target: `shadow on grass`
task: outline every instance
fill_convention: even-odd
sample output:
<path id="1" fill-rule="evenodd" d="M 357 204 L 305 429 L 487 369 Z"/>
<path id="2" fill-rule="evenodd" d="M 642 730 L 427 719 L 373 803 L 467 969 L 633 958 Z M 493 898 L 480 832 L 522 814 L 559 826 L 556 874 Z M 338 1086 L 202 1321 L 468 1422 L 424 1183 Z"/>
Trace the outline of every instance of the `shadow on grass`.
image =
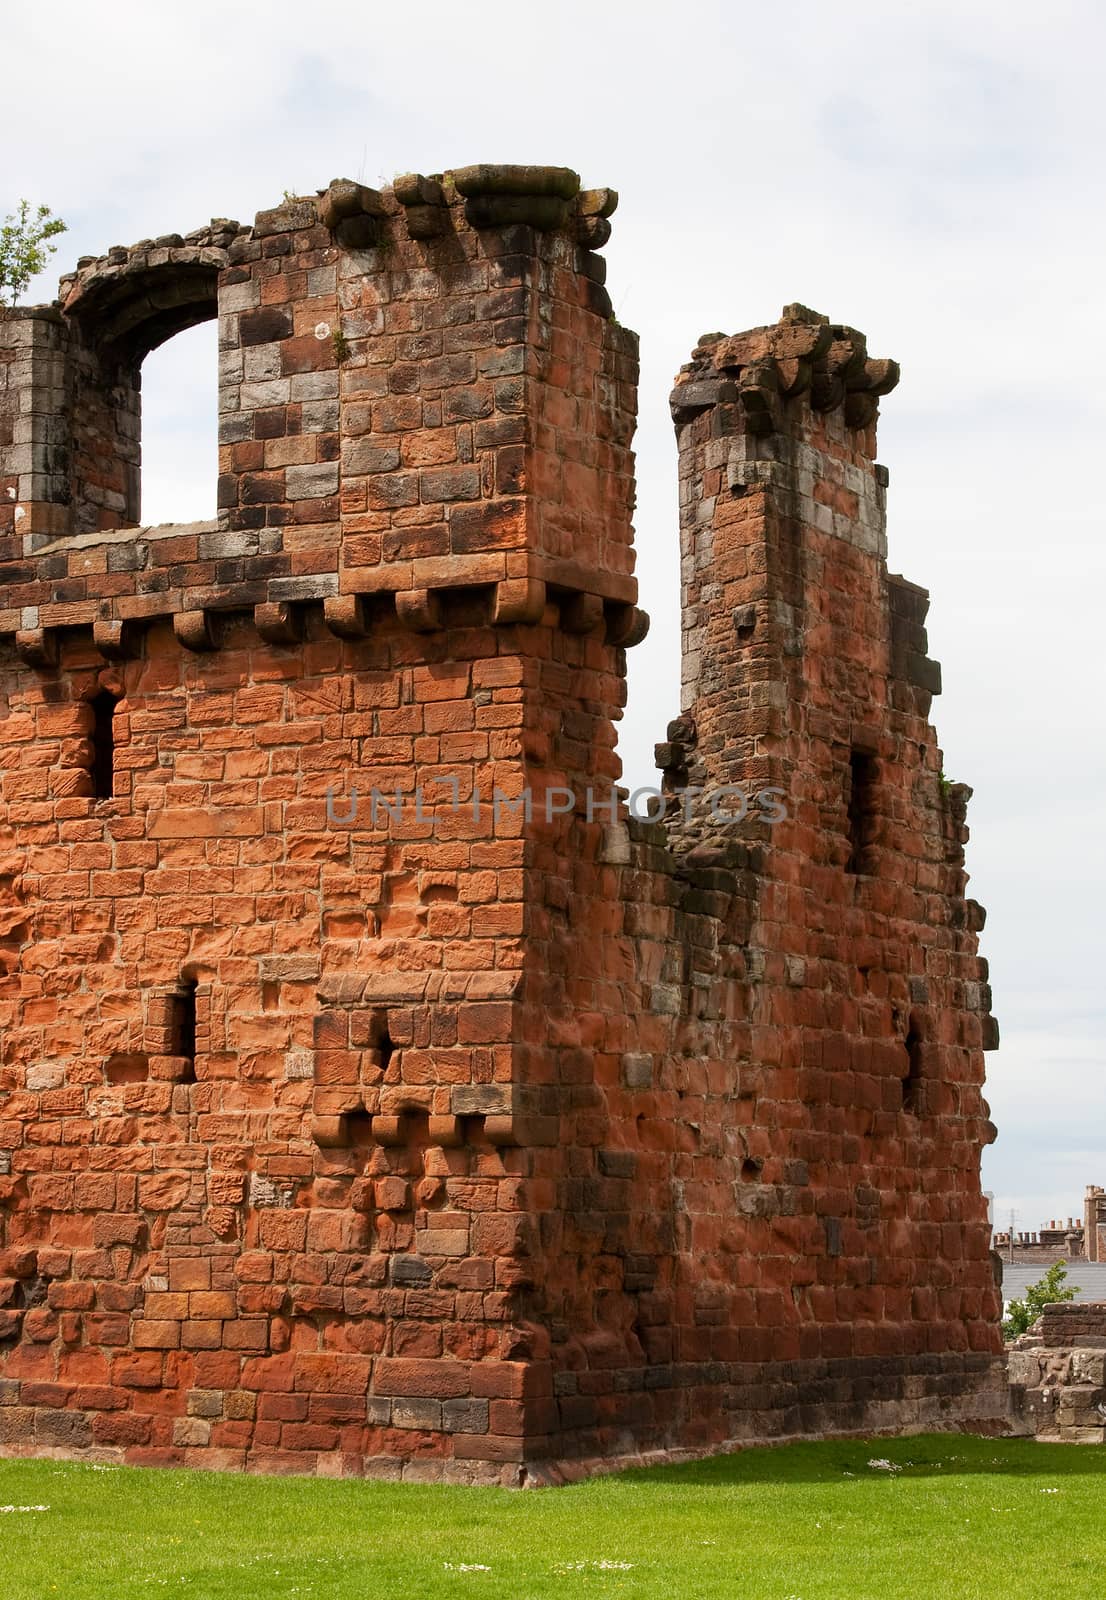
<path id="1" fill-rule="evenodd" d="M 1106 1446 L 1041 1444 L 1032 1439 L 982 1437 L 951 1433 L 891 1438 L 879 1437 L 758 1447 L 680 1465 L 628 1470 L 607 1481 L 640 1487 L 650 1484 L 710 1488 L 743 1484 L 834 1483 L 848 1473 L 869 1479 L 887 1472 L 867 1465 L 872 1460 L 886 1460 L 902 1470 L 892 1475 L 903 1479 L 929 1476 L 1068 1477 L 1106 1475 Z"/>

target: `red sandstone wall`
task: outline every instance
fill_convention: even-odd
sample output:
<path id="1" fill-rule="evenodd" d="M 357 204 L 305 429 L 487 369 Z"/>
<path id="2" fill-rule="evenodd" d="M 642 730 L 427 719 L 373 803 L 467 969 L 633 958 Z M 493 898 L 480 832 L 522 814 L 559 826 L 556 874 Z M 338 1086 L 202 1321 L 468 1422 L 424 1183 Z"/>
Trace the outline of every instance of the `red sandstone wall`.
<path id="1" fill-rule="evenodd" d="M 988 1383 L 998 1317 L 978 1177 L 987 992 L 962 871 L 963 796 L 944 792 L 931 728 L 922 593 L 885 575 L 871 377 L 858 353 L 767 379 L 766 348 L 702 349 L 677 394 L 684 510 L 685 711 L 661 752 L 667 784 L 777 783 L 791 815 L 780 828 L 639 824 L 606 815 L 628 645 L 640 637 L 630 533 L 636 341 L 610 321 L 599 256 L 614 198 L 554 169 L 476 169 L 439 181 L 408 176 L 380 196 L 349 183 L 258 216 L 85 264 L 62 288 L 77 361 L 129 359 L 219 305 L 221 340 L 220 524 L 104 529 L 100 492 L 86 468 L 45 488 L 5 547 L 0 786 L 0 1449 L 105 1450 L 135 1461 L 341 1472 L 410 1470 L 516 1481 L 522 1465 L 748 1437 L 997 1416 L 1004 1401 Z M 848 870 L 848 754 L 860 745 L 880 765 L 857 872 Z M 93 696 L 117 695 L 114 797 L 93 796 Z M 78 441 L 127 434 L 129 407 L 88 429 L 55 370 L 30 372 Z M 493 808 L 496 793 L 533 796 L 533 816 Z M 370 807 L 372 788 L 408 796 L 401 814 Z M 574 811 L 545 817 L 548 789 L 574 792 Z M 178 1020 L 194 986 L 195 1056 Z M 908 1031 L 922 1075 L 903 1097 Z"/>
<path id="2" fill-rule="evenodd" d="M 543 1332 L 527 1325 L 521 1297 L 531 1282 L 530 1147 L 555 1138 L 556 1119 L 520 1066 L 519 1012 L 533 876 L 522 816 L 495 815 L 493 793 L 519 794 L 531 760 L 544 770 L 561 723 L 542 700 L 553 653 L 601 663 L 607 704 L 571 730 L 575 767 L 614 777 L 612 715 L 622 701 L 617 649 L 604 632 L 633 624 L 628 525 L 634 340 L 606 320 L 598 263 L 564 236 L 524 225 L 472 232 L 454 195 L 454 219 L 428 242 L 407 236 L 399 202 L 381 201 L 369 249 L 346 250 L 311 202 L 285 208 L 234 239 L 221 275 L 222 524 L 32 544 L 38 559 L 2 573 L 9 638 L 1 788 L 9 907 L 3 1008 L 3 1445 L 15 1449 L 120 1449 L 132 1460 L 359 1471 L 365 1461 L 453 1457 L 457 1471 L 494 1471 L 526 1454 L 524 1396 L 552 1391 Z M 109 352 L 152 345 L 125 287 L 189 265 L 139 246 L 128 261 L 86 264 L 67 296 L 86 348 L 110 313 Z M 531 463 L 539 448 L 575 464 L 571 567 L 543 545 Z M 93 797 L 91 699 L 105 688 L 117 696 L 114 798 Z M 196 1058 L 183 1055 L 172 1025 L 177 989 L 196 985 Z M 90 471 L 77 475 L 73 529 L 100 515 Z M 69 421 L 83 440 L 127 429 L 127 409 L 93 429 L 78 406 Z M 407 796 L 403 815 L 371 811 L 372 788 Z"/>
<path id="3" fill-rule="evenodd" d="M 508 1122 L 512 1104 L 511 1009 L 522 922 L 521 840 L 472 826 L 435 841 L 428 823 L 403 832 L 328 825 L 324 788 L 344 796 L 372 775 L 385 787 L 423 770 L 474 770 L 473 746 L 510 758 L 521 716 L 518 660 L 499 654 L 492 630 L 439 638 L 429 653 L 395 625 L 361 646 L 319 632 L 294 652 L 273 652 L 245 622 L 230 629 L 217 660 L 188 656 L 164 626 L 147 633 L 143 658 L 106 670 L 89 647 L 63 656 L 64 700 L 22 672 L 6 718 L 5 831 L 11 977 L 3 995 L 6 1242 L 5 1381 L 22 1384 L 17 1405 L 0 1410 L 7 1444 L 125 1445 L 132 1461 L 192 1459 L 279 1469 L 299 1450 L 354 1457 L 439 1451 L 490 1431 L 488 1386 L 513 1378 L 469 1379 L 469 1362 L 503 1355 L 511 1285 L 496 1263 L 522 1206 L 520 1152 L 485 1136 L 486 1113 Z M 96 804 L 73 790 L 87 716 L 80 697 L 106 679 L 121 688 L 120 798 Z M 200 981 L 195 1079 L 169 1050 L 158 1000 L 183 971 Z M 442 1361 L 428 1390 L 427 1362 Z"/>
<path id="4" fill-rule="evenodd" d="M 982 1095 L 983 1051 L 997 1041 L 977 938 L 982 912 L 963 896 L 964 788 L 945 784 L 928 710 L 939 673 L 925 655 L 925 593 L 886 573 L 883 469 L 874 466 L 874 401 L 892 375 L 890 363 L 866 363 L 861 338 L 803 313 L 780 326 L 702 351 L 673 396 L 681 448 L 684 573 L 684 712 L 657 753 L 669 788 L 778 785 L 790 815 L 776 827 L 711 825 L 705 800 L 686 820 L 610 833 L 574 818 L 547 873 L 545 939 L 532 1021 L 558 1019 L 535 1065 L 559 1088 L 560 1138 L 542 1162 L 551 1179 L 538 1293 L 553 1346 L 555 1411 L 534 1406 L 533 1427 L 552 1429 L 545 1449 L 597 1458 L 672 1441 L 704 1448 L 737 1438 L 1002 1417 L 1006 1394 L 994 1376 L 999 1310 L 978 1161 L 993 1132 Z M 820 351 L 805 379 L 756 371 L 774 347 L 806 337 Z M 865 815 L 849 830 L 855 755 L 866 758 Z M 768 389 L 769 407 L 743 399 L 753 382 Z"/>

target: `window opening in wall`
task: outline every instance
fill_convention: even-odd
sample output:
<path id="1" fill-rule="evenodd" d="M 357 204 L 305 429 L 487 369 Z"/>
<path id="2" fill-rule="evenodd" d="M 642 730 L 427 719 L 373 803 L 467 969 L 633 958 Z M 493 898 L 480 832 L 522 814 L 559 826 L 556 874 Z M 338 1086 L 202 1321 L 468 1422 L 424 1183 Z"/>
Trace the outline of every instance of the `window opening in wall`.
<path id="1" fill-rule="evenodd" d="M 93 716 L 91 769 L 94 795 L 97 799 L 113 798 L 115 792 L 115 738 L 114 717 L 120 698 L 103 689 L 91 701 Z"/>
<path id="2" fill-rule="evenodd" d="M 170 1054 L 184 1059 L 190 1064 L 183 1081 L 195 1081 L 196 1034 L 197 1030 L 197 981 L 193 979 L 182 979 L 177 991 L 172 997 Z"/>
<path id="3" fill-rule="evenodd" d="M 218 389 L 217 325 L 213 320 L 179 333 L 149 353 L 141 368 L 141 452 L 140 519 L 144 525 L 211 519 L 216 515 Z"/>
<path id="4" fill-rule="evenodd" d="M 850 852 L 847 862 L 847 872 L 858 874 L 870 871 L 870 847 L 873 840 L 876 808 L 878 763 L 874 756 L 854 749 L 850 754 L 847 808 Z"/>
<path id="5" fill-rule="evenodd" d="M 903 1109 L 911 1113 L 917 1113 L 920 1104 L 922 1085 L 921 1059 L 922 1047 L 922 1035 L 917 1019 L 912 1014 L 904 1044 L 907 1060 L 907 1069 L 903 1081 Z"/>

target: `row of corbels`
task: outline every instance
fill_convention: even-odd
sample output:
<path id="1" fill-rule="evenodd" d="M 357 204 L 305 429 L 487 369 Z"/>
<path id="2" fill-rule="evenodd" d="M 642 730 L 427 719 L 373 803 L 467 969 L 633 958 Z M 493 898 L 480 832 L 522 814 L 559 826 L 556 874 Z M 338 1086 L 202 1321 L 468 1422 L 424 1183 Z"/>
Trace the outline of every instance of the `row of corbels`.
<path id="1" fill-rule="evenodd" d="M 356 1112 L 334 1115 L 314 1115 L 311 1120 L 311 1135 L 315 1143 L 322 1148 L 344 1148 L 353 1143 L 352 1117 Z M 411 1142 L 412 1133 L 410 1113 L 395 1115 L 372 1114 L 369 1125 L 370 1137 L 375 1144 L 391 1148 L 403 1147 Z M 426 1141 L 429 1146 L 441 1148 L 460 1148 L 466 1143 L 465 1119 L 453 1114 L 431 1115 L 426 1118 Z M 521 1133 L 515 1115 L 487 1115 L 480 1118 L 485 1138 L 493 1145 L 505 1146 L 521 1143 Z"/>
<path id="2" fill-rule="evenodd" d="M 610 188 L 582 189 L 579 175 L 567 168 L 482 164 L 458 169 L 442 177 L 410 173 L 396 177 L 392 190 L 403 209 L 409 236 L 422 241 L 443 235 L 450 230 L 450 186 L 463 198 L 466 221 L 475 229 L 528 225 L 539 231 L 569 230 L 578 244 L 589 250 L 601 249 L 611 236 L 610 218 L 618 204 L 617 192 Z M 381 221 L 388 211 L 381 193 L 349 179 L 335 179 L 316 201 L 320 219 L 334 234 L 339 244 L 352 249 L 368 248 L 378 241 Z"/>
<path id="3" fill-rule="evenodd" d="M 649 616 L 633 604 L 606 601 L 596 594 L 576 592 L 559 596 L 557 623 L 566 633 L 585 635 L 603 628 L 606 643 L 629 649 L 647 636 Z M 550 596 L 542 579 L 505 579 L 493 586 L 491 621 L 499 625 L 524 624 L 535 625 L 543 621 Z M 274 646 L 292 646 L 304 637 L 304 605 L 278 600 L 253 607 L 254 623 L 261 638 Z M 368 596 L 350 594 L 324 597 L 323 620 L 333 635 L 348 640 L 364 639 L 372 630 Z M 394 593 L 398 618 L 414 631 L 428 633 L 446 627 L 442 604 L 450 590 L 416 589 Z M 194 608 L 172 614 L 172 626 L 179 643 L 192 653 L 205 654 L 220 649 L 219 612 Z M 137 620 L 97 619 L 92 623 L 93 641 L 98 652 L 108 660 L 133 659 L 141 653 L 141 625 Z M 19 629 L 14 636 L 15 652 L 25 664 L 43 671 L 58 666 L 60 629 L 54 628 Z"/>
<path id="4" fill-rule="evenodd" d="M 732 336 L 714 333 L 702 337 L 670 398 L 677 424 L 711 404 L 736 400 L 743 408 L 751 434 L 776 432 L 782 425 L 784 403 L 806 393 L 814 411 L 826 412 L 843 406 L 846 424 L 857 429 L 869 426 L 876 417 L 879 398 L 895 389 L 901 370 L 894 360 L 869 358 L 865 336 L 854 328 L 831 324 L 828 318 L 800 304 L 785 306 L 779 323 Z"/>
<path id="5" fill-rule="evenodd" d="M 599 595 L 578 591 L 559 597 L 556 622 L 564 633 L 588 635 L 602 628 L 607 643 L 628 649 L 642 641 L 648 632 L 649 617 L 641 608 L 627 603 L 606 601 Z M 538 578 L 504 579 L 493 585 L 490 621 L 495 625 L 538 625 L 544 620 L 550 600 L 547 584 Z M 432 633 L 447 627 L 443 606 L 451 590 L 419 588 L 394 593 L 397 617 L 415 632 Z M 372 632 L 368 596 L 350 594 L 326 597 L 323 602 L 324 623 L 335 636 L 356 641 Z M 302 619 L 296 608 L 285 601 L 255 607 L 255 622 L 262 637 L 272 644 L 292 644 L 301 636 Z"/>

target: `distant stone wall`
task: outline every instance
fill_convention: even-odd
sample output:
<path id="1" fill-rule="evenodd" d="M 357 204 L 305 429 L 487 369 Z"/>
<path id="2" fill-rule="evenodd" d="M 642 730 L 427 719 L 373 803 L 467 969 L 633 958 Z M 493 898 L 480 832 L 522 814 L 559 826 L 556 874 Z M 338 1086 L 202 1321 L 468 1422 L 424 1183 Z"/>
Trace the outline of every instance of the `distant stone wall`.
<path id="1" fill-rule="evenodd" d="M 1049 1303 L 1027 1333 L 1016 1341 L 1009 1354 L 1008 1367 L 1015 1421 L 1041 1439 L 1055 1442 L 1103 1444 L 1106 1440 L 1106 1303 L 1069 1303 Z"/>
<path id="2" fill-rule="evenodd" d="M 1076 1346 L 1092 1343 L 1106 1347 L 1106 1304 L 1094 1302 L 1068 1302 L 1047 1305 L 1030 1332 L 1030 1336 L 1049 1346 Z"/>

